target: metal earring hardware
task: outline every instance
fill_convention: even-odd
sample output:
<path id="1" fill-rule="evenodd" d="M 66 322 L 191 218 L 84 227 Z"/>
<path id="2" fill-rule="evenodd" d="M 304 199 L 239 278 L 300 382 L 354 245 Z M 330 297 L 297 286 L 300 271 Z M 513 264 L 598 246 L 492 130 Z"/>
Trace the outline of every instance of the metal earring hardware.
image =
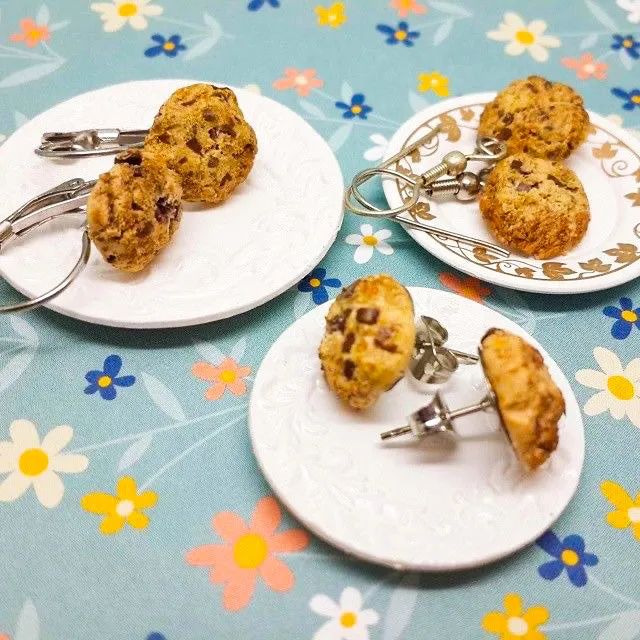
<path id="1" fill-rule="evenodd" d="M 444 346 L 449 336 L 447 331 L 436 319 L 426 316 L 421 316 L 417 328 L 414 350 L 409 367 L 409 372 L 414 382 L 420 386 L 425 385 L 424 391 L 428 393 L 432 391 L 429 385 L 438 385 L 446 383 L 457 370 L 459 364 L 470 365 L 476 364 L 479 360 L 478 356 Z"/>
<path id="2" fill-rule="evenodd" d="M 90 129 L 71 132 L 48 132 L 43 134 L 40 146 L 34 150 L 37 155 L 48 158 L 63 158 L 84 157 L 115 154 L 130 148 L 142 148 L 148 130 L 123 130 L 112 128 Z"/>
<path id="3" fill-rule="evenodd" d="M 496 400 L 494 394 L 490 391 L 480 402 L 454 410 L 449 409 L 446 403 L 440 394 L 436 393 L 432 401 L 428 404 L 412 414 L 407 419 L 407 425 L 380 433 L 382 441 L 405 435 L 411 435 L 417 438 L 442 433 L 456 433 L 452 422 L 459 417 L 496 408 Z"/>
<path id="4" fill-rule="evenodd" d="M 460 200 L 471 200 L 479 193 L 487 174 L 483 174 L 483 178 L 465 171 L 468 161 L 482 161 L 492 164 L 506 156 L 506 144 L 494 138 L 479 137 L 473 152 L 468 154 L 457 151 L 448 152 L 441 162 L 419 176 L 410 176 L 390 168 L 392 164 L 405 157 L 434 138 L 440 131 L 439 124 L 416 141 L 376 167 L 363 170 L 354 176 L 351 184 L 345 192 L 344 203 L 345 208 L 355 214 L 370 217 L 391 219 L 407 227 L 425 232 L 436 238 L 452 239 L 474 247 L 480 247 L 491 251 L 505 259 L 510 253 L 498 245 L 426 224 L 415 219 L 409 213 L 410 209 L 416 205 L 423 194 L 432 197 L 446 195 L 455 195 Z M 386 176 L 393 177 L 413 187 L 410 198 L 400 206 L 388 209 L 381 209 L 366 199 L 358 188 L 375 176 Z M 446 175 L 451 177 L 441 181 L 436 180 Z"/>
<path id="5" fill-rule="evenodd" d="M 63 215 L 84 214 L 83 206 L 87 203 L 90 193 L 96 181 L 87 181 L 77 178 L 65 182 L 30 200 L 0 223 L 0 252 L 12 241 Z M 0 307 L 0 314 L 24 311 L 32 309 L 47 303 L 65 290 L 83 270 L 89 260 L 91 248 L 91 243 L 86 226 L 83 230 L 80 256 L 69 274 L 58 284 L 50 290 L 35 298 L 19 303 Z"/>

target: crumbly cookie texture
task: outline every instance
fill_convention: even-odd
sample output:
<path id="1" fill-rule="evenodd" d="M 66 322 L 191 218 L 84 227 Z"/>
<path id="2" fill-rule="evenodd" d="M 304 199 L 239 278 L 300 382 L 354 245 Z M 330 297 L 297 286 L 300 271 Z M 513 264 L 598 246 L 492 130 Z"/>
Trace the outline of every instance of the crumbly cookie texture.
<path id="1" fill-rule="evenodd" d="M 526 79 L 514 81 L 498 94 L 494 100 L 487 104 L 481 116 L 478 131 L 479 135 L 495 137 L 505 142 L 509 154 L 524 152 L 537 157 L 553 160 L 565 159 L 586 140 L 589 128 L 589 119 L 580 95 L 567 85 L 547 80 L 539 76 L 531 76 Z"/>
<path id="2" fill-rule="evenodd" d="M 252 167 L 257 150 L 257 139 L 252 127 L 247 123 L 232 90 L 207 84 L 196 84 L 176 90 L 161 107 L 145 140 L 145 149 L 155 154 L 177 173 L 181 181 L 184 200 L 222 203 L 246 179 Z"/>
<path id="3" fill-rule="evenodd" d="M 549 259 L 566 253 L 578 244 L 585 235 L 590 219 L 589 204 L 581 182 L 574 172 L 561 163 L 537 158 L 521 153 L 506 158 L 499 162 L 489 175 L 479 201 L 480 210 L 490 230 L 500 242 L 510 249 L 538 259 Z"/>
<path id="4" fill-rule="evenodd" d="M 338 396 L 355 409 L 364 409 L 374 404 L 381 394 L 393 387 L 404 374 L 411 356 L 415 339 L 415 327 L 413 302 L 406 288 L 388 274 L 370 276 L 357 280 L 342 292 L 332 304 L 326 317 L 326 330 L 319 349 L 321 364 L 327 384 Z"/>
<path id="5" fill-rule="evenodd" d="M 91 193 L 87 205 L 87 217 L 89 236 L 108 264 L 122 271 L 137 272 L 145 268 L 169 242 L 179 226 L 182 212 L 181 196 L 182 192 L 178 178 L 164 163 L 150 153 L 140 150 L 129 150 L 116 156 L 114 164 L 110 171 L 101 175 Z"/>
<path id="6" fill-rule="evenodd" d="M 487 378 L 496 396 L 498 408 L 503 424 L 515 453 L 527 469 L 534 470 L 544 463 L 556 449 L 558 444 L 558 423 L 565 411 L 565 403 L 562 393 L 552 379 L 540 353 L 520 337 L 500 329 L 491 329 L 481 340 L 481 361 Z"/>

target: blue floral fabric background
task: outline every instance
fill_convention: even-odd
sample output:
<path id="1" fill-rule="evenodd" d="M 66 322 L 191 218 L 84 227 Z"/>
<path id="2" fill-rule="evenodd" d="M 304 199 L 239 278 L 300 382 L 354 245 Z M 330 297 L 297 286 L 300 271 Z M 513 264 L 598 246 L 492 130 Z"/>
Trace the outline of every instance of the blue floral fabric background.
<path id="1" fill-rule="evenodd" d="M 454 271 L 425 252 L 392 223 L 367 224 L 349 215 L 327 257 L 293 289 L 261 308 L 228 321 L 182 330 L 140 332 L 94 327 L 44 311 L 0 319 L 0 640 L 120 639 L 171 640 L 230 638 L 345 640 L 404 640 L 428 638 L 630 640 L 640 637 L 640 289 L 636 281 L 613 290 L 581 296 L 541 297 L 493 287 Z M 298 317 L 361 275 L 388 271 L 407 284 L 449 289 L 503 312 L 540 339 L 571 380 L 584 414 L 588 454 L 578 494 L 556 525 L 529 548 L 492 566 L 453 574 L 404 574 L 351 560 L 308 534 L 283 510 L 260 475 L 251 452 L 245 419 L 253 377 L 270 343 Z M 282 102 L 309 120 L 336 152 L 347 181 L 361 167 L 379 161 L 394 130 L 416 111 L 445 97 L 500 88 L 511 80 L 533 73 L 571 84 L 584 96 L 587 106 L 637 134 L 640 129 L 640 0 L 541 0 L 537 2 L 448 0 L 195 0 L 45 0 L 1 1 L 0 13 L 0 142 L 38 113 L 78 93 L 114 83 L 145 78 L 194 78 L 246 87 Z M 18 299 L 8 286 L 1 284 L 2 301 Z M 640 170 L 637 194 L 628 195 L 640 213 Z"/>

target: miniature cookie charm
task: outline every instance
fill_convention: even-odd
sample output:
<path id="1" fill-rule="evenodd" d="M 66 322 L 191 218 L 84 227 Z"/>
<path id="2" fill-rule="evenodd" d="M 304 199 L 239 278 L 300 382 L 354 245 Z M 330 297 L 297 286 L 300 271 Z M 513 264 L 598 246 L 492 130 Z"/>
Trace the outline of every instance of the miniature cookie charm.
<path id="1" fill-rule="evenodd" d="M 570 87 L 561 83 L 551 82 L 539 76 L 531 76 L 527 79 L 514 81 L 498 94 L 494 100 L 487 104 L 481 116 L 478 131 L 479 135 L 495 137 L 505 142 L 509 154 L 524 152 L 534 156 L 551 160 L 559 160 L 567 158 L 587 137 L 589 125 L 589 119 L 581 97 Z"/>
<path id="2" fill-rule="evenodd" d="M 180 183 L 174 173 L 167 168 L 165 164 L 148 152 L 140 150 L 129 150 L 116 156 L 114 165 L 109 172 L 102 174 L 90 195 L 87 205 L 87 220 L 89 234 L 93 242 L 107 262 L 119 270 L 133 272 L 141 271 L 153 260 L 160 250 L 168 244 L 179 225 L 182 212 Z"/>
<path id="3" fill-rule="evenodd" d="M 525 467 L 532 471 L 547 460 L 558 446 L 558 423 L 565 410 L 564 399 L 560 390 L 552 379 L 540 353 L 520 337 L 500 329 L 491 329 L 481 340 L 481 360 L 484 371 L 496 397 L 498 410 L 514 451 Z"/>
<path id="4" fill-rule="evenodd" d="M 481 212 L 491 231 L 500 242 L 510 249 L 538 259 L 549 259 L 566 253 L 578 244 L 585 235 L 590 219 L 589 204 L 581 182 L 572 170 L 560 163 L 532 157 L 522 153 L 505 158 L 497 164 L 489 176 L 479 202 Z"/>
<path id="5" fill-rule="evenodd" d="M 332 304 L 326 317 L 326 329 L 319 351 L 323 372 L 329 387 L 354 409 L 363 409 L 372 405 L 381 394 L 393 387 L 404 374 L 414 348 L 415 332 L 413 303 L 407 289 L 389 275 L 374 275 L 357 280 L 340 294 Z"/>
<path id="6" fill-rule="evenodd" d="M 155 154 L 167 163 L 181 178 L 184 200 L 219 203 L 227 199 L 238 185 L 246 179 L 252 167 L 257 150 L 257 141 L 254 131 L 245 120 L 232 90 L 207 84 L 195 84 L 177 90 L 161 107 L 145 141 L 145 149 Z"/>

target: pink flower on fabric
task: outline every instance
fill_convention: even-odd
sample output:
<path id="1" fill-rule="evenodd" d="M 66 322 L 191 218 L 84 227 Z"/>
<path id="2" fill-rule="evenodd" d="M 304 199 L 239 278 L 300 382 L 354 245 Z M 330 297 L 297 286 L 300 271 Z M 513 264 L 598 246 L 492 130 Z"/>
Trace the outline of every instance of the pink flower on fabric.
<path id="1" fill-rule="evenodd" d="M 277 532 L 282 516 L 279 505 L 273 497 L 267 496 L 258 501 L 250 523 L 246 524 L 238 514 L 231 512 L 218 513 L 212 520 L 212 528 L 223 540 L 224 544 L 206 544 L 187 551 L 186 560 L 191 566 L 210 567 L 210 581 L 215 584 L 224 584 L 223 605 L 226 610 L 237 612 L 246 607 L 252 599 L 258 577 L 262 579 L 269 588 L 277 592 L 288 592 L 293 588 L 295 580 L 291 569 L 275 555 L 300 551 L 308 546 L 309 538 L 306 532 L 300 529 L 293 529 Z"/>
<path id="2" fill-rule="evenodd" d="M 566 67 L 575 70 L 577 78 L 583 80 L 594 78 L 598 80 L 603 80 L 607 78 L 607 74 L 608 64 L 595 60 L 592 54 L 588 53 L 584 53 L 580 58 L 574 58 L 566 57 L 561 59 L 561 63 Z"/>
<path id="3" fill-rule="evenodd" d="M 192 370 L 193 375 L 200 379 L 214 383 L 207 391 L 205 395 L 205 399 L 215 401 L 222 397 L 226 389 L 235 396 L 241 396 L 245 394 L 247 390 L 246 384 L 243 379 L 251 373 L 251 368 L 240 366 L 234 359 L 226 357 L 218 366 L 205 362 L 199 362 L 193 365 Z"/>
<path id="4" fill-rule="evenodd" d="M 312 69 L 298 70 L 294 68 L 287 68 L 284 72 L 284 77 L 273 82 L 273 88 L 281 91 L 290 89 L 294 89 L 301 96 L 305 97 L 309 95 L 314 88 L 318 88 L 323 86 L 323 81 L 316 77 L 316 70 Z"/>

